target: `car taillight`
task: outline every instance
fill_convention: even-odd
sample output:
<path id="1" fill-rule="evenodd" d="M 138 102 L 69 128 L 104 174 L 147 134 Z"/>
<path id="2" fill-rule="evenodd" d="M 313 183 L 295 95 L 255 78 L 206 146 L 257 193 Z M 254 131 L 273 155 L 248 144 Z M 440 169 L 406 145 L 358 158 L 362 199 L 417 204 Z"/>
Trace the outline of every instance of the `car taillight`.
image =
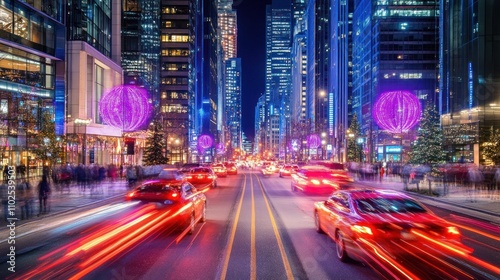
<path id="1" fill-rule="evenodd" d="M 311 182 L 312 183 L 316 185 L 320 185 L 321 182 L 320 181 L 316 179 L 312 179 Z"/>
<path id="2" fill-rule="evenodd" d="M 373 235 L 373 233 L 370 227 L 362 225 L 352 225 L 351 228 L 351 230 L 360 234 L 371 235 Z"/>
<path id="3" fill-rule="evenodd" d="M 186 179 L 192 179 L 192 176 L 190 175 L 186 175 Z"/>
<path id="4" fill-rule="evenodd" d="M 461 232 L 460 231 L 457 227 L 453 226 L 449 226 L 445 228 L 445 234 L 447 238 L 456 239 L 454 238 L 459 238 L 461 236 Z"/>
<path id="5" fill-rule="evenodd" d="M 129 199 L 135 196 L 135 192 L 131 192 L 127 194 L 127 198 L 129 198 Z"/>

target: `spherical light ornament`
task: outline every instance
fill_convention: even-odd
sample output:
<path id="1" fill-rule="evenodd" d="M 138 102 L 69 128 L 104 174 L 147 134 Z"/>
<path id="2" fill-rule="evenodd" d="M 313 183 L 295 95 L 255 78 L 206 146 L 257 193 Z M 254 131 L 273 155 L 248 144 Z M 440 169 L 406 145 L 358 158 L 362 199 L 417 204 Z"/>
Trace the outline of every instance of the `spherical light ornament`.
<path id="1" fill-rule="evenodd" d="M 373 107 L 373 117 L 376 123 L 383 129 L 393 133 L 401 133 L 406 132 L 417 124 L 421 116 L 421 104 L 417 97 L 413 94 L 407 91 L 392 91 L 383 93 L 379 96 Z"/>
<path id="2" fill-rule="evenodd" d="M 124 131 L 132 131 L 136 130 L 148 121 L 152 112 L 152 107 L 149 101 L 149 97 L 147 91 L 136 86 L 128 86 L 116 86 L 103 95 L 99 103 L 99 112 L 103 122 L 114 127 L 122 129 Z"/>
<path id="3" fill-rule="evenodd" d="M 316 149 L 320 147 L 321 143 L 321 138 L 316 134 L 312 134 L 307 137 L 307 143 L 308 147 L 312 149 Z"/>
<path id="4" fill-rule="evenodd" d="M 201 135 L 198 139 L 198 146 L 204 149 L 207 149 L 211 147 L 213 143 L 213 140 L 211 136 L 207 135 Z"/>

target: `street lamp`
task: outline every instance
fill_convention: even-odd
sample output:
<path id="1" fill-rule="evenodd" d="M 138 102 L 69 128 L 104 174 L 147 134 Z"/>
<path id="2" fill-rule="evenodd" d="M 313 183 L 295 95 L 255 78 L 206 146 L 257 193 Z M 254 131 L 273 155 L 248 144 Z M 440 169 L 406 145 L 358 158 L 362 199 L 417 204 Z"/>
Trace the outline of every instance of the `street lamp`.
<path id="1" fill-rule="evenodd" d="M 89 125 L 92 121 L 92 119 L 80 119 L 78 118 L 74 120 L 74 126 L 84 126 L 84 134 L 82 150 L 82 162 L 85 166 L 86 165 L 86 161 L 87 141 L 87 134 L 86 129 L 88 124 Z"/>

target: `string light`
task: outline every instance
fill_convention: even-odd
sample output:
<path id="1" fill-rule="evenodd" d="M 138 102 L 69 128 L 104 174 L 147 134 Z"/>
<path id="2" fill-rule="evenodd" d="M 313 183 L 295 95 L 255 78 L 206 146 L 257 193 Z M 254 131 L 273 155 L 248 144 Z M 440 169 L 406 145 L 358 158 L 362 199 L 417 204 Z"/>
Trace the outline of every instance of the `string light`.
<path id="1" fill-rule="evenodd" d="M 307 137 L 307 143 L 309 148 L 314 149 L 319 148 L 321 144 L 321 138 L 316 134 L 312 134 Z"/>
<path id="2" fill-rule="evenodd" d="M 211 147 L 213 143 L 213 140 L 211 136 L 207 135 L 201 135 L 198 139 L 198 146 L 204 149 L 207 149 Z"/>
<path id="3" fill-rule="evenodd" d="M 407 91 L 393 91 L 389 92 L 386 92 L 380 95 L 373 107 L 373 117 L 376 123 L 383 129 L 393 133 L 400 133 L 407 132 L 418 123 L 421 116 L 421 107 L 420 102 L 415 95 Z"/>
<path id="4" fill-rule="evenodd" d="M 122 129 L 124 131 L 133 131 L 144 125 L 149 119 L 152 112 L 152 107 L 150 103 L 147 91 L 136 86 L 124 85 L 120 86 L 114 87 L 105 94 L 101 99 L 99 103 L 99 112 L 103 122 L 114 127 Z"/>

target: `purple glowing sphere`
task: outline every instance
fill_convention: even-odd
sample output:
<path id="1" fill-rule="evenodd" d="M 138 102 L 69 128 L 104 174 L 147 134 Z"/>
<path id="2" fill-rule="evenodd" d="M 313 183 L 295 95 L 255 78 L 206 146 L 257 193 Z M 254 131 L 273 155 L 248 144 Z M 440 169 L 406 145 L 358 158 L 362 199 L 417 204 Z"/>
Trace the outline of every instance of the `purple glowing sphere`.
<path id="1" fill-rule="evenodd" d="M 204 149 L 207 149 L 211 147 L 213 143 L 213 140 L 211 136 L 207 135 L 201 135 L 198 139 L 198 146 Z"/>
<path id="2" fill-rule="evenodd" d="M 99 112 L 103 122 L 114 127 L 122 129 L 124 131 L 132 131 L 136 130 L 148 121 L 152 112 L 152 107 L 149 101 L 149 97 L 147 91 L 136 86 L 122 86 L 124 85 L 114 87 L 104 94 L 99 102 Z"/>
<path id="3" fill-rule="evenodd" d="M 408 131 L 418 123 L 421 116 L 421 104 L 417 97 L 413 94 L 407 91 L 393 91 L 389 92 L 385 92 L 379 96 L 373 107 L 373 117 L 376 123 L 383 129 L 393 133 L 402 133 Z"/>
<path id="4" fill-rule="evenodd" d="M 224 154 L 225 152 L 225 148 L 223 143 L 218 143 L 216 146 L 217 153 L 220 154 Z"/>
<path id="5" fill-rule="evenodd" d="M 312 149 L 316 149 L 320 147 L 321 143 L 321 138 L 316 134 L 312 134 L 307 137 L 307 143 L 308 147 Z"/>

